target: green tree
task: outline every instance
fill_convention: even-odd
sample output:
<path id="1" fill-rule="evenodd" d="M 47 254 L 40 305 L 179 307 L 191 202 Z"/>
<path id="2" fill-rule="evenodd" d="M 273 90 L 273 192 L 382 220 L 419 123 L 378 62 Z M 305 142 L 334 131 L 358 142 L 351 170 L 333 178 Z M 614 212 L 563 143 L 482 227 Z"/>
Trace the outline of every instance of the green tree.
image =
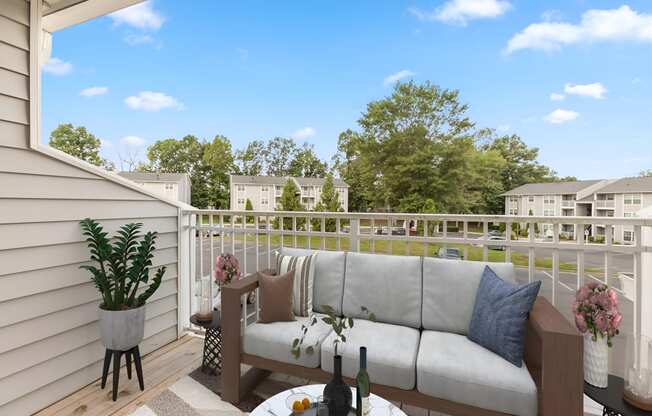
<path id="1" fill-rule="evenodd" d="M 245 210 L 248 211 L 253 211 L 253 206 L 252 201 L 248 198 L 246 199 Z M 252 216 L 247 216 L 246 221 L 246 222 L 250 224 L 254 222 L 254 217 Z"/>
<path id="2" fill-rule="evenodd" d="M 265 164 L 267 148 L 264 142 L 260 140 L 253 140 L 244 149 L 238 150 L 235 154 L 235 162 L 237 166 L 237 172 L 242 175 L 255 176 L 262 175 L 265 170 Z"/>
<path id="3" fill-rule="evenodd" d="M 347 131 L 340 135 L 336 165 L 341 177 L 351 186 L 350 193 L 354 195 L 359 192 L 361 196 L 353 197 L 350 205 L 352 209 L 363 210 L 380 208 L 405 212 L 422 212 L 427 199 L 434 200 L 441 211 L 453 213 L 479 213 L 487 210 L 484 192 L 487 186 L 494 187 L 499 180 L 499 172 L 504 162 L 496 152 L 486 152 L 477 145 L 485 133 L 477 129 L 467 116 L 468 106 L 459 102 L 458 91 L 442 89 L 428 82 L 418 85 L 413 82 L 397 84 L 389 97 L 369 103 L 366 111 L 358 121 L 361 132 Z"/>
<path id="4" fill-rule="evenodd" d="M 55 129 L 51 133 L 49 141 L 50 146 L 93 165 L 102 167 L 108 170 L 114 170 L 114 164 L 100 156 L 101 141 L 84 127 L 80 126 L 76 127 L 69 123 L 67 124 L 61 124 Z"/>
<path id="5" fill-rule="evenodd" d="M 191 205 L 200 208 L 214 207 L 223 209 L 228 208 L 229 194 L 229 175 L 235 170 L 235 166 L 230 143 L 226 137 L 218 135 L 210 142 L 203 141 L 192 135 L 187 135 L 178 140 L 171 138 L 158 141 L 149 147 L 147 153 L 148 163 L 140 166 L 138 170 L 153 172 L 188 173 L 191 181 Z"/>
<path id="6" fill-rule="evenodd" d="M 334 182 L 334 178 L 332 174 L 328 174 L 325 179 L 321 192 L 320 199 L 316 205 L 314 211 L 321 212 L 343 212 L 344 210 L 341 204 L 338 193 L 335 188 Z M 330 232 L 336 232 L 336 220 L 333 218 L 325 218 L 325 231 Z M 314 218 L 312 221 L 312 226 L 313 230 L 321 230 L 321 218 Z"/>
<path id="7" fill-rule="evenodd" d="M 500 173 L 500 186 L 486 192 L 486 201 L 489 213 L 504 213 L 504 198 L 500 194 L 527 183 L 548 182 L 557 180 L 555 172 L 543 165 L 539 164 L 537 160 L 539 149 L 535 147 L 528 147 L 518 135 L 511 135 L 496 138 L 482 148 L 487 151 L 495 151 L 502 157 L 505 163 Z"/>
<path id="8" fill-rule="evenodd" d="M 290 163 L 288 172 L 290 176 L 303 177 L 324 177 L 326 174 L 328 169 L 327 164 L 318 158 L 314 151 L 314 147 L 306 142 L 302 147 L 295 150 Z"/>
<path id="9" fill-rule="evenodd" d="M 276 211 L 305 211 L 305 207 L 301 204 L 301 195 L 300 190 L 293 179 L 289 179 L 284 186 L 282 192 Z M 293 230 L 293 223 L 292 218 L 283 218 L 283 229 L 288 230 Z M 302 229 L 305 224 L 305 219 L 301 218 L 297 218 L 297 229 Z M 279 223 L 278 218 L 275 218 L 274 222 L 274 226 L 277 230 L 279 227 Z"/>
<path id="10" fill-rule="evenodd" d="M 203 161 L 204 167 L 207 172 L 208 200 L 210 205 L 220 209 L 229 209 L 229 182 L 230 174 L 235 171 L 235 164 L 230 141 L 224 136 L 220 135 L 216 135 L 212 142 L 203 144 Z"/>
<path id="11" fill-rule="evenodd" d="M 642 177 L 652 177 L 652 169 L 648 169 L 650 170 L 644 170 L 639 173 L 639 176 Z"/>
<path id="12" fill-rule="evenodd" d="M 268 142 L 266 147 L 265 156 L 266 174 L 272 176 L 288 176 L 290 173 L 290 164 L 297 149 L 296 143 L 291 139 L 279 137 L 275 137 Z"/>

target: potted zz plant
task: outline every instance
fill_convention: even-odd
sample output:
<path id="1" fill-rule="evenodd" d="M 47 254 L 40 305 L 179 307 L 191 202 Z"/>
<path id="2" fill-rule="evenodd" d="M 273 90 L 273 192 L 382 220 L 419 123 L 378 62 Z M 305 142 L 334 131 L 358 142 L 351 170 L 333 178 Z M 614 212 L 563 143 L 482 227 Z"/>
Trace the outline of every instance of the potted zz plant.
<path id="1" fill-rule="evenodd" d="M 354 318 L 343 316 L 337 316 L 333 307 L 327 305 L 323 305 L 322 310 L 327 315 L 319 318 L 313 314 L 309 318 L 301 327 L 299 337 L 294 339 L 292 344 L 291 351 L 292 355 L 297 359 L 301 356 L 301 349 L 308 331 L 312 326 L 316 325 L 319 319 L 331 326 L 335 335 L 333 340 L 334 352 L 334 361 L 333 378 L 325 387 L 323 392 L 324 402 L 328 405 L 329 416 L 346 416 L 350 412 L 352 401 L 352 393 L 350 387 L 342 380 L 342 357 L 339 353 L 339 347 L 345 344 L 347 340 L 345 331 L 354 327 Z M 370 312 L 367 307 L 361 306 L 361 314 L 366 316 L 368 320 L 375 321 L 376 319 L 374 313 Z M 318 342 L 305 348 L 305 353 L 309 355 L 313 355 Z"/>
<path id="2" fill-rule="evenodd" d="M 150 281 L 149 273 L 155 248 L 156 232 L 148 232 L 141 236 L 139 233 L 142 223 L 132 223 L 121 226 L 113 238 L 109 239 L 108 234 L 97 221 L 87 218 L 79 222 L 91 253 L 90 259 L 96 264 L 79 266 L 91 273 L 91 278 L 102 296 L 102 301 L 99 307 L 99 323 L 102 342 L 107 349 L 118 351 L 126 351 L 138 345 L 144 337 L 145 303 L 159 287 L 166 268 L 161 266 Z"/>
<path id="3" fill-rule="evenodd" d="M 584 377 L 586 382 L 597 387 L 604 388 L 608 386 L 608 347 L 612 347 L 612 338 L 618 334 L 622 318 L 618 308 L 618 300 L 616 292 L 605 284 L 591 282 L 581 287 L 577 292 L 572 307 L 576 326 L 584 336 Z"/>

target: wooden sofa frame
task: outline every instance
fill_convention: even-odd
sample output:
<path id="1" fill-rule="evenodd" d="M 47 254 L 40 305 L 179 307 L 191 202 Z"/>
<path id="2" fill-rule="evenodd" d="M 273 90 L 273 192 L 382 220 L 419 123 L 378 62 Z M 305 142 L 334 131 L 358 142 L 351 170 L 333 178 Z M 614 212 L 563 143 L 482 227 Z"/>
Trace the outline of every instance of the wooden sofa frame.
<path id="1" fill-rule="evenodd" d="M 583 416 L 583 339 L 576 329 L 543 297 L 538 297 L 528 319 L 524 359 L 538 389 L 538 416 Z M 221 293 L 223 356 L 222 375 L 223 399 L 236 404 L 259 382 L 271 372 L 277 372 L 324 383 L 332 379 L 332 374 L 319 368 L 309 368 L 298 365 L 285 363 L 243 353 L 241 349 L 241 296 L 258 287 L 258 274 L 253 274 L 223 288 Z M 406 390 L 372 383 L 371 390 L 384 398 L 456 416 L 507 416 L 506 414 L 432 397 L 414 390 Z M 246 364 L 253 367 L 241 377 L 241 364 Z M 354 385 L 354 380 L 346 379 L 347 384 Z"/>

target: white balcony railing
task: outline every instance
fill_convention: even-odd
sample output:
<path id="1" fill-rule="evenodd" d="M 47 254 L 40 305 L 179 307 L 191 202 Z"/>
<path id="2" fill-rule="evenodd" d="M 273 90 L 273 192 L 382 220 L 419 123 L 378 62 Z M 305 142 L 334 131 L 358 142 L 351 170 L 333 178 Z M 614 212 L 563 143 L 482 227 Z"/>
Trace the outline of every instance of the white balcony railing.
<path id="1" fill-rule="evenodd" d="M 522 282 L 543 281 L 542 292 L 570 320 L 570 305 L 575 291 L 588 280 L 608 283 L 622 295 L 621 303 L 627 328 L 622 331 L 640 333 L 642 326 L 647 328 L 646 333 L 652 332 L 652 218 L 599 218 L 599 224 L 607 226 L 604 237 L 586 236 L 587 230 L 595 230 L 596 217 L 550 217 L 483 215 L 340 213 L 306 212 L 276 212 L 195 210 L 183 212 L 180 256 L 187 259 L 184 273 L 186 288 L 180 291 L 187 312 L 193 312 L 194 296 L 198 278 L 213 275 L 215 257 L 228 251 L 238 257 L 243 275 L 274 265 L 274 252 L 282 247 L 302 247 L 312 249 L 339 250 L 400 255 L 436 256 L 441 249 L 456 248 L 464 259 L 495 262 L 512 261 L 516 267 L 518 280 Z M 626 226 L 633 230 L 634 241 L 631 245 L 615 240 L 612 229 L 609 225 Z M 253 321 L 259 312 L 257 302 L 241 309 L 243 326 Z M 634 278 L 634 290 L 630 287 L 625 298 L 618 275 L 629 272 Z M 540 224 L 552 224 L 552 234 L 547 227 Z M 499 232 L 514 229 L 511 233 Z"/>
<path id="2" fill-rule="evenodd" d="M 614 209 L 615 207 L 615 201 L 613 200 L 596 200 L 594 201 L 596 209 L 597 208 L 603 208 Z"/>
<path id="3" fill-rule="evenodd" d="M 574 208 L 575 206 L 575 200 L 562 200 L 561 203 L 562 208 Z"/>

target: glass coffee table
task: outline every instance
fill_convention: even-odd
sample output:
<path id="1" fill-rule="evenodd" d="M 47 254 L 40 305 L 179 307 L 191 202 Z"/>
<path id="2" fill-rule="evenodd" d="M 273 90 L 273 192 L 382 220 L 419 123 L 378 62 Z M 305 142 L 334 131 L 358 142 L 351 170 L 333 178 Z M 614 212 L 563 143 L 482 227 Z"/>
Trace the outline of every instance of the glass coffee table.
<path id="1" fill-rule="evenodd" d="M 294 395 L 298 397 L 304 395 L 309 397 L 311 401 L 316 401 L 321 399 L 325 384 L 315 384 L 311 385 L 300 386 L 284 391 L 273 396 L 266 400 L 254 409 L 250 414 L 252 416 L 290 416 L 292 413 L 287 403 L 289 398 Z M 371 411 L 371 416 L 407 416 L 399 407 L 375 394 L 371 393 L 370 397 Z M 352 387 L 353 406 L 355 405 L 356 389 Z"/>

